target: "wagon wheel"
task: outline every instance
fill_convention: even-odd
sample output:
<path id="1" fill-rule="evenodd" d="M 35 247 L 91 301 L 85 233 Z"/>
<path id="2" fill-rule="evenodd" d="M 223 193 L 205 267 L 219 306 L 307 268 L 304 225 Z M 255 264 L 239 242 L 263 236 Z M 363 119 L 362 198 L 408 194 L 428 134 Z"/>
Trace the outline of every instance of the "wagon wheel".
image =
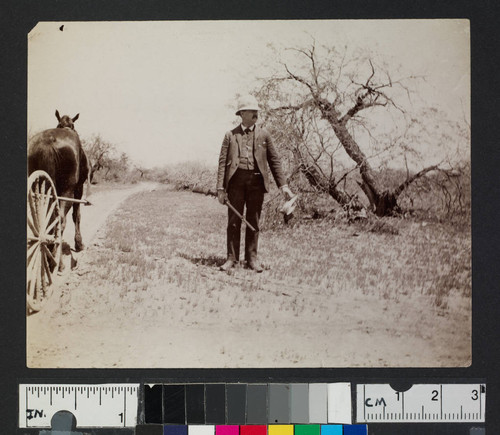
<path id="1" fill-rule="evenodd" d="M 61 221 L 55 187 L 49 175 L 43 171 L 35 171 L 28 178 L 27 207 L 27 309 L 37 312 L 41 309 L 44 301 L 49 298 L 60 260 L 62 247 Z"/>

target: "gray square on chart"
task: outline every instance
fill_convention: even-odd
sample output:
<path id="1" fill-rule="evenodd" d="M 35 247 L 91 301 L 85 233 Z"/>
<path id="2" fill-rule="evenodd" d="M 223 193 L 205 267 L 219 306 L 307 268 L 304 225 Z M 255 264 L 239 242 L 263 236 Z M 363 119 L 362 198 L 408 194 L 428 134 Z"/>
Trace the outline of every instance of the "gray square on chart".
<path id="1" fill-rule="evenodd" d="M 267 385 L 248 385 L 247 390 L 247 424 L 268 424 L 267 408 L 268 404 L 267 397 Z"/>
<path id="2" fill-rule="evenodd" d="M 281 423 L 286 424 L 290 423 L 290 386 L 287 384 L 269 384 L 269 423 Z"/>
<path id="3" fill-rule="evenodd" d="M 309 423 L 309 384 L 291 384 L 290 391 L 291 423 Z"/>

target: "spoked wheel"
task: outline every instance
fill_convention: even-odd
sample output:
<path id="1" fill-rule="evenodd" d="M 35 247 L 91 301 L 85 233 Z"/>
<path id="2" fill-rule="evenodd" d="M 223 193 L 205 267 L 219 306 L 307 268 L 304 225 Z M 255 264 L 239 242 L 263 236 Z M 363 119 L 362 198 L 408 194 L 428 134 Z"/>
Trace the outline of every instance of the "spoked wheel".
<path id="1" fill-rule="evenodd" d="M 55 187 L 49 175 L 43 171 L 35 171 L 28 177 L 27 208 L 27 309 L 36 312 L 42 308 L 43 304 L 49 297 L 53 287 L 54 278 L 57 273 L 62 249 L 62 228 L 58 201 Z"/>

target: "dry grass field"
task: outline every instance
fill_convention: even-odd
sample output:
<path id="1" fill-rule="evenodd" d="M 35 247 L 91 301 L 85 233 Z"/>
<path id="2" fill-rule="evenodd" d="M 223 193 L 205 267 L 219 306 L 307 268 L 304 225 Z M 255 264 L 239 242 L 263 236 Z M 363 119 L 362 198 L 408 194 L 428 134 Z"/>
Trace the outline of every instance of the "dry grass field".
<path id="1" fill-rule="evenodd" d="M 260 275 L 239 266 L 228 274 L 217 269 L 225 260 L 226 210 L 215 198 L 161 186 L 131 196 L 108 218 L 78 258 L 78 268 L 68 274 L 43 311 L 28 318 L 27 358 L 29 367 L 384 367 L 445 367 L 468 366 L 471 361 L 471 242 L 469 230 L 447 224 L 388 218 L 376 225 L 336 223 L 328 220 L 304 221 L 291 226 L 262 231 L 259 254 L 265 269 Z M 93 207 L 84 207 L 82 221 L 89 218 Z M 98 206 L 101 197 L 98 191 L 93 202 Z"/>

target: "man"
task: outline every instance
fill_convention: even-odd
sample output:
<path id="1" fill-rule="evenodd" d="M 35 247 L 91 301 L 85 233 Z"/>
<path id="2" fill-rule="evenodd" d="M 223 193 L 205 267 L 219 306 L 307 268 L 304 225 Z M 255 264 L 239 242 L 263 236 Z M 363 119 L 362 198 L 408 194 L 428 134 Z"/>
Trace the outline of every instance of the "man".
<path id="1" fill-rule="evenodd" d="M 248 95 L 240 99 L 237 108 L 236 115 L 241 117 L 241 124 L 225 134 L 219 159 L 217 184 L 218 200 L 222 205 L 227 201 L 242 215 L 246 205 L 246 219 L 256 232 L 246 226 L 245 241 L 245 258 L 247 267 L 257 272 L 262 272 L 262 268 L 257 260 L 257 253 L 259 230 L 259 222 L 265 193 L 269 191 L 269 184 L 268 165 L 276 183 L 283 193 L 291 199 L 294 195 L 286 184 L 286 180 L 283 174 L 280 160 L 270 135 L 267 130 L 256 125 L 258 117 L 259 106 L 255 97 Z M 227 261 L 221 266 L 220 270 L 227 271 L 239 262 L 240 248 L 240 237 L 241 219 L 228 207 L 227 246 Z"/>

